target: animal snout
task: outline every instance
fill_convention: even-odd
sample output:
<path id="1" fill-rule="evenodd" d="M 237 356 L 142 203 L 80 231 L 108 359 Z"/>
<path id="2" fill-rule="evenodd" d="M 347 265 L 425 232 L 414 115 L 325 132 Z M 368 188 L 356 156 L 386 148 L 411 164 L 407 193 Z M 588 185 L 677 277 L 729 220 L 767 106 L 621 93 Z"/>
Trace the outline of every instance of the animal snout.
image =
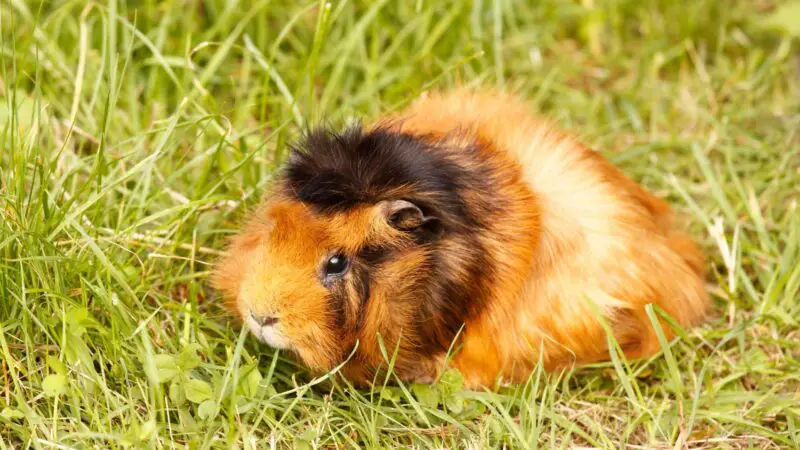
<path id="1" fill-rule="evenodd" d="M 279 318 L 274 315 L 266 314 L 257 314 L 251 311 L 250 314 L 253 319 L 260 325 L 265 327 L 268 326 L 272 326 L 279 322 Z"/>

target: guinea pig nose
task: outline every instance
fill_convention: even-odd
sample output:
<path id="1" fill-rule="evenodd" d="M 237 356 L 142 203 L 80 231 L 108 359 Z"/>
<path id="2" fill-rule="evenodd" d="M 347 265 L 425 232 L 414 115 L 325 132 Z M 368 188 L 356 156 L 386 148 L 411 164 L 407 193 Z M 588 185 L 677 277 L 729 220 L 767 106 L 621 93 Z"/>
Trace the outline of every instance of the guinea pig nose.
<path id="1" fill-rule="evenodd" d="M 279 320 L 276 316 L 266 315 L 261 316 L 251 312 L 251 317 L 258 323 L 262 326 L 270 326 L 276 324 Z"/>

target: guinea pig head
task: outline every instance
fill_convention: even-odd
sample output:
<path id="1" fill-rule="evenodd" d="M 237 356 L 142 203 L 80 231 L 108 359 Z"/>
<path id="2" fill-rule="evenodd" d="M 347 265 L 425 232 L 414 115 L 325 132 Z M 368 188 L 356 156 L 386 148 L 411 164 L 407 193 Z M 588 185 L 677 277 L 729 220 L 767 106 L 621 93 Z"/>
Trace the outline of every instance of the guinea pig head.
<path id="1" fill-rule="evenodd" d="M 358 348 L 351 370 L 360 365 L 357 372 L 365 374 L 380 363 L 381 353 L 377 339 L 380 334 L 386 347 L 399 346 L 407 358 L 410 348 L 419 348 L 421 343 L 419 313 L 426 299 L 426 279 L 433 255 L 432 250 L 443 231 L 439 219 L 426 214 L 414 203 L 403 199 L 382 201 L 332 214 L 321 214 L 302 202 L 281 198 L 267 202 L 250 220 L 232 241 L 227 254 L 218 264 L 214 279 L 215 286 L 223 292 L 228 308 L 235 313 L 257 338 L 270 346 L 293 351 L 313 370 L 330 370 L 346 359 L 354 348 Z"/>
<path id="2" fill-rule="evenodd" d="M 340 134 L 325 131 L 310 134 L 303 143 L 304 151 L 294 151 L 272 195 L 233 240 L 228 253 L 217 266 L 215 284 L 224 294 L 228 305 L 259 339 L 272 346 L 293 350 L 312 370 L 330 370 L 352 355 L 343 372 L 355 383 L 371 377 L 388 355 L 396 354 L 394 371 L 409 378 L 426 378 L 437 359 L 446 353 L 470 315 L 475 316 L 484 303 L 492 272 L 478 229 L 484 226 L 468 207 L 464 192 L 472 192 L 491 174 L 470 178 L 442 152 L 429 151 L 428 142 L 416 137 L 379 129 L 366 132 L 357 127 Z M 484 195 L 486 205 L 471 200 L 481 211 L 490 211 L 497 197 Z"/>

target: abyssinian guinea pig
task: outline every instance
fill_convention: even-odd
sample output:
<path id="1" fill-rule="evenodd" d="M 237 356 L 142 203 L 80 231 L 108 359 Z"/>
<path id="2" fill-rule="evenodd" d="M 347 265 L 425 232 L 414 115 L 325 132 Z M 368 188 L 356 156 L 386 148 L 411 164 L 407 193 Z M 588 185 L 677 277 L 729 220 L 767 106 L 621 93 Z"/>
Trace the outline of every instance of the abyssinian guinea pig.
<path id="1" fill-rule="evenodd" d="M 345 362 L 341 373 L 357 386 L 370 381 L 386 362 L 381 346 L 395 359 L 394 373 L 404 381 L 430 382 L 448 366 L 458 368 L 471 388 L 524 381 L 539 362 L 546 370 L 605 360 L 609 353 L 605 323 L 627 358 L 649 357 L 660 349 L 656 332 L 644 307 L 656 304 L 684 328 L 700 323 L 709 304 L 703 277 L 703 256 L 693 240 L 674 227 L 672 208 L 620 172 L 610 162 L 567 135 L 529 116 L 524 102 L 499 92 L 458 90 L 427 95 L 400 113 L 379 119 L 369 126 L 354 126 L 340 132 L 320 128 L 307 133 L 294 148 L 261 207 L 253 213 L 216 267 L 214 285 L 224 294 L 226 304 L 263 343 L 291 351 L 314 372 L 325 372 Z M 669 326 L 662 329 L 671 338 Z"/>

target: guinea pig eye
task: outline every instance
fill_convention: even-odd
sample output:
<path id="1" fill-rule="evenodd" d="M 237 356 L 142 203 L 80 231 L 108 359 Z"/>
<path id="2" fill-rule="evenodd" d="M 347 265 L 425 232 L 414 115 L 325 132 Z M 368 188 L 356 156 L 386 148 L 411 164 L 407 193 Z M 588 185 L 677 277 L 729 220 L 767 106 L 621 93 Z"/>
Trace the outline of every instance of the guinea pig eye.
<path id="1" fill-rule="evenodd" d="M 324 273 L 325 271 L 325 276 L 335 276 L 344 274 L 348 270 L 349 264 L 347 257 L 341 254 L 336 254 L 330 257 L 329 257 L 325 264 Z"/>

